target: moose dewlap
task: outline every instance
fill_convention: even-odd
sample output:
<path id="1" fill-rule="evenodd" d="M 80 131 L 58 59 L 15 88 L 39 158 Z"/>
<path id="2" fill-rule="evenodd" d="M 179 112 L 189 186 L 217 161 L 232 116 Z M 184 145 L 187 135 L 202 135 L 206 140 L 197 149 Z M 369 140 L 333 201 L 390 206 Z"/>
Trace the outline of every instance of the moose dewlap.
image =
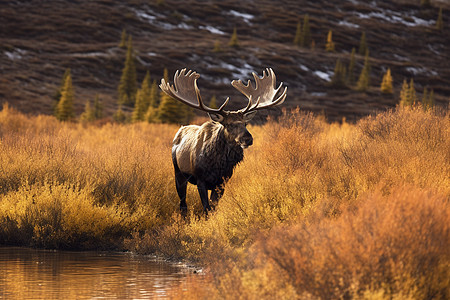
<path id="1" fill-rule="evenodd" d="M 248 104 L 245 108 L 235 111 L 230 111 L 224 109 L 229 100 L 229 96 L 218 109 L 209 108 L 203 103 L 197 83 L 199 74 L 190 70 L 183 69 L 175 73 L 173 86 L 161 79 L 160 88 L 171 97 L 187 105 L 208 113 L 210 120 L 200 126 L 192 125 L 181 127 L 174 137 L 172 151 L 172 158 L 175 171 L 175 179 L 177 192 L 180 198 L 180 209 L 183 214 L 187 212 L 186 191 L 188 182 L 197 186 L 205 213 L 211 210 L 208 194 L 211 190 L 211 201 L 215 204 L 224 193 L 224 183 L 232 176 L 234 168 L 243 158 L 243 150 L 253 144 L 253 137 L 246 128 L 247 123 L 252 119 L 258 110 L 282 104 L 286 98 L 287 92 L 287 87 L 282 90 L 282 82 L 276 89 L 276 77 L 272 69 L 268 68 L 260 79 L 254 72 L 255 86 L 254 88 L 249 79 L 247 85 L 243 84 L 241 80 L 234 80 L 230 83 L 248 98 Z"/>

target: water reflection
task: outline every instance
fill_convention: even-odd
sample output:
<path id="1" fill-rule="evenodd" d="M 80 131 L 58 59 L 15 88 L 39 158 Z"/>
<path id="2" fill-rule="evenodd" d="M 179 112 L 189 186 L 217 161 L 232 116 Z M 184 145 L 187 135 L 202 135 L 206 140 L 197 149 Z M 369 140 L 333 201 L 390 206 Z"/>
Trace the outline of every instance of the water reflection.
<path id="1" fill-rule="evenodd" d="M 183 281 L 190 271 L 184 267 L 129 254 L 117 253 L 73 252 L 51 251 L 22 248 L 0 247 L 0 299 L 137 299 L 166 298 L 169 290 Z"/>

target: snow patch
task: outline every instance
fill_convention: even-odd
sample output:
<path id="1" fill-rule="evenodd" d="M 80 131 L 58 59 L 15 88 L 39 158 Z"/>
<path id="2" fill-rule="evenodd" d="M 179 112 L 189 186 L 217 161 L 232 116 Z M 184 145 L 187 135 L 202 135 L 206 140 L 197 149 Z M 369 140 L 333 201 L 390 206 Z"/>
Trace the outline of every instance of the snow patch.
<path id="1" fill-rule="evenodd" d="M 332 73 L 328 73 L 320 71 L 316 70 L 318 71 L 315 71 L 312 73 L 323 80 L 327 81 L 331 81 Z"/>
<path id="2" fill-rule="evenodd" d="M 410 61 L 410 59 L 404 56 L 399 55 L 394 53 L 393 55 L 396 60 L 401 61 L 406 61 L 404 62 L 409 61 Z"/>
<path id="3" fill-rule="evenodd" d="M 345 21 L 341 21 L 337 24 L 339 25 L 348 27 L 353 28 L 359 28 L 359 25 L 352 23 L 349 22 L 344 20 Z"/>
<path id="4" fill-rule="evenodd" d="M 228 70 L 232 72 L 233 78 L 237 80 L 241 79 L 242 80 L 247 80 L 249 79 L 251 74 L 254 70 L 252 66 L 247 63 L 243 63 L 241 66 L 237 67 L 231 64 L 225 62 L 221 62 L 220 67 L 221 67 Z"/>
<path id="5" fill-rule="evenodd" d="M 185 29 L 189 30 L 193 29 L 193 27 L 183 22 L 178 23 L 180 24 L 174 25 L 160 20 L 166 20 L 167 18 L 166 16 L 159 14 L 156 13 L 150 10 L 146 11 L 139 10 L 135 9 L 133 9 L 133 10 L 137 17 L 148 22 L 153 25 L 162 28 L 166 30 L 181 29 Z"/>
<path id="6" fill-rule="evenodd" d="M 300 65 L 300 67 L 299 65 L 300 69 L 306 72 L 309 71 L 309 68 L 304 65 Z"/>
<path id="7" fill-rule="evenodd" d="M 429 44 L 427 45 L 429 50 L 433 52 L 433 53 L 437 55 L 441 55 L 441 54 L 438 50 L 434 49 L 435 48 L 431 45 Z"/>
<path id="8" fill-rule="evenodd" d="M 26 50 L 18 49 L 18 48 L 11 51 L 5 51 L 4 54 L 11 60 L 18 60 L 22 59 L 24 55 L 25 55 L 27 51 Z"/>
<path id="9" fill-rule="evenodd" d="M 203 29 L 209 31 L 211 33 L 221 35 L 225 35 L 226 33 L 212 26 L 208 25 L 206 26 L 199 26 L 199 29 Z"/>
<path id="10" fill-rule="evenodd" d="M 428 68 L 422 67 L 407 67 L 406 70 L 407 71 L 415 75 L 421 74 L 428 75 L 437 76 L 438 74 L 437 72 L 433 70 L 429 70 Z"/>
<path id="11" fill-rule="evenodd" d="M 86 53 L 74 53 L 70 54 L 70 56 L 82 58 L 87 57 L 105 57 L 110 55 L 102 52 L 88 52 Z"/>
<path id="12" fill-rule="evenodd" d="M 230 14 L 236 17 L 242 18 L 247 24 L 250 24 L 252 19 L 254 18 L 254 16 L 250 14 L 242 13 L 239 12 L 234 10 L 230 10 L 229 13 Z"/>
<path id="13" fill-rule="evenodd" d="M 430 26 L 436 23 L 432 20 L 429 21 L 421 19 L 412 15 L 412 14 L 404 16 L 400 13 L 389 10 L 384 10 L 376 12 L 376 11 L 365 14 L 357 12 L 354 14 L 361 19 L 367 19 L 374 18 L 384 20 L 391 23 L 399 23 L 410 27 L 419 26 Z M 407 19 L 404 18 L 407 17 Z"/>

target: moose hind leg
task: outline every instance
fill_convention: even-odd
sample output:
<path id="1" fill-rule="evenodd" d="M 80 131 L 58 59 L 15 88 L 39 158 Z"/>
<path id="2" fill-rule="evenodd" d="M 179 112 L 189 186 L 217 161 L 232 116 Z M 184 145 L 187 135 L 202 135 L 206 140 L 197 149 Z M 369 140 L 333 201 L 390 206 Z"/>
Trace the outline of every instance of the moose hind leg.
<path id="1" fill-rule="evenodd" d="M 211 208 L 209 203 L 208 192 L 208 188 L 207 190 L 206 185 L 204 182 L 198 181 L 197 184 L 197 186 L 201 200 L 206 216 L 209 210 L 211 210 Z"/>
<path id="2" fill-rule="evenodd" d="M 176 172 L 175 175 L 176 187 L 178 195 L 180 199 L 180 211 L 184 216 L 187 212 L 186 193 L 188 180 L 184 174 L 180 172 Z"/>

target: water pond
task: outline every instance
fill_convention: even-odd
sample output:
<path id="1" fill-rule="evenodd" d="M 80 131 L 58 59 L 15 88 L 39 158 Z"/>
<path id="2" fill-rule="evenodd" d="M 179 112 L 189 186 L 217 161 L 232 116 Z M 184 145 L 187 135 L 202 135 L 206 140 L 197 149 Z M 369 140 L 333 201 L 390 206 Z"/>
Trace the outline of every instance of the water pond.
<path id="1" fill-rule="evenodd" d="M 14 247 L 0 247 L 0 299 L 141 299 L 168 298 L 168 292 L 186 279 L 193 269 L 180 264 L 176 264 L 144 256 L 138 256 L 128 253 L 94 252 L 73 252 L 42 250 Z"/>

